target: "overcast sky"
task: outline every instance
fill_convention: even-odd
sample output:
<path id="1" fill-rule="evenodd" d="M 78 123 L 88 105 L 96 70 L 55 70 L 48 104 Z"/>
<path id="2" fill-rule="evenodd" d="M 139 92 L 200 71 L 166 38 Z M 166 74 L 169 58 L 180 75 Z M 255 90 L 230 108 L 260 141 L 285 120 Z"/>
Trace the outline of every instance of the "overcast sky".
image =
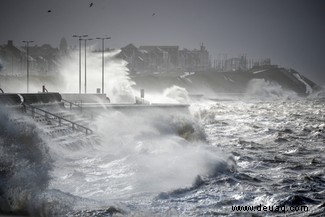
<path id="1" fill-rule="evenodd" d="M 60 38 L 65 37 L 70 45 L 77 45 L 78 40 L 72 37 L 73 34 L 87 34 L 91 37 L 109 36 L 113 39 L 106 42 L 107 46 L 114 48 L 119 48 L 131 43 L 137 46 L 144 45 L 178 45 L 182 48 L 199 48 L 201 41 L 205 44 L 212 57 L 225 53 L 229 56 L 246 53 L 248 57 L 270 57 L 273 63 L 288 67 L 292 67 L 318 83 L 325 83 L 325 1 L 321 0 L 91 0 L 1 0 L 0 13 L 0 44 L 5 44 L 10 38 L 17 45 L 22 45 L 21 40 L 34 40 L 37 45 L 48 43 L 55 47 L 59 46 Z M 90 3 L 94 3 L 92 7 L 88 7 Z"/>

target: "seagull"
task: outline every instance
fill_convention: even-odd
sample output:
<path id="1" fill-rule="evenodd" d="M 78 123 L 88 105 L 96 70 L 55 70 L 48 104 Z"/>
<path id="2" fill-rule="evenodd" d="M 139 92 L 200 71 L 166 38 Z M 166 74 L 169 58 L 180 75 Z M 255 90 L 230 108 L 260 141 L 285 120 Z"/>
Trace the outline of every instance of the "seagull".
<path id="1" fill-rule="evenodd" d="M 46 12 L 50 13 L 53 11 L 49 10 Z"/>
<path id="2" fill-rule="evenodd" d="M 93 3 L 90 3 L 89 7 L 92 7 L 93 5 Z"/>

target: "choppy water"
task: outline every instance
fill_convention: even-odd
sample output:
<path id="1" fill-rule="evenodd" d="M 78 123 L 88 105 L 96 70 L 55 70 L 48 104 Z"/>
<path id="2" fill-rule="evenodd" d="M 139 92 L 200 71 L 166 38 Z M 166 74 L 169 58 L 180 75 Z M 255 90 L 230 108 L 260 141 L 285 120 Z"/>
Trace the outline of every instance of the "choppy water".
<path id="1" fill-rule="evenodd" d="M 35 123 L 24 124 L 22 134 L 21 127 L 11 123 L 5 118 L 6 114 L 1 114 L 1 130 L 0 191 L 0 210 L 8 212 L 9 207 L 24 214 L 51 216 L 112 216 L 150 216 L 325 216 L 325 182 L 324 167 L 325 135 L 324 98 L 314 99 L 296 99 L 216 101 L 192 103 L 189 114 L 170 112 L 164 115 L 163 111 L 128 114 L 117 112 L 108 112 L 98 117 L 92 125 L 99 134 L 88 138 L 77 134 L 71 143 L 50 137 Z M 254 206 L 256 211 L 236 211 L 234 206 Z M 300 209 L 308 206 L 308 211 L 284 212 L 283 207 Z M 273 207 L 274 211 L 258 211 L 262 206 Z"/>

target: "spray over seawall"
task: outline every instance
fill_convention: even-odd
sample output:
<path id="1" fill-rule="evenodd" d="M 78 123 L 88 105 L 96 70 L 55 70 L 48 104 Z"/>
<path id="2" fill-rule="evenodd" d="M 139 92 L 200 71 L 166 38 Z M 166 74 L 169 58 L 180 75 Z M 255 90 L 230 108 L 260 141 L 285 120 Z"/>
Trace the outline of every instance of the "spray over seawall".
<path id="1" fill-rule="evenodd" d="M 91 174 L 84 179 L 93 180 L 95 182 L 85 182 L 85 187 L 84 191 L 75 189 L 75 193 L 95 199 L 116 198 L 127 198 L 133 195 L 141 195 L 149 193 L 155 195 L 160 192 L 180 188 L 186 186 L 191 186 L 197 175 L 208 176 L 216 173 L 211 171 L 224 161 L 224 157 L 217 152 L 211 153 L 204 142 L 204 134 L 198 125 L 188 116 L 179 113 L 167 114 L 162 110 L 132 114 L 127 114 L 116 111 L 103 114 L 96 120 L 102 143 L 98 148 L 100 151 L 96 155 L 96 160 L 91 158 L 80 167 L 81 173 Z M 90 170 L 88 163 L 94 164 L 98 165 L 95 172 Z M 102 185 L 101 192 L 95 189 L 97 185 Z"/>
<path id="2" fill-rule="evenodd" d="M 197 185 L 198 176 L 205 178 L 213 177 L 231 171 L 233 164 L 228 162 L 228 157 L 215 148 L 207 145 L 205 134 L 198 122 L 190 114 L 170 109 L 158 109 L 129 112 L 124 113 L 112 110 L 104 111 L 91 122 L 97 133 L 95 137 L 84 137 L 73 133 L 64 135 L 64 139 L 41 134 L 43 126 L 32 121 L 24 120 L 21 127 L 15 126 L 8 121 L 3 121 L 4 126 L 14 126 L 12 132 L 18 138 L 17 145 L 6 146 L 12 139 L 3 140 L 1 146 L 5 151 L 1 153 L 9 153 L 12 147 L 17 148 L 18 144 L 22 144 L 17 156 L 19 160 L 12 162 L 10 160 L 1 162 L 5 168 L 19 169 L 17 174 L 25 179 L 21 184 L 17 182 L 17 188 L 9 186 L 7 179 L 12 179 L 11 173 L 6 170 L 2 189 L 19 189 L 6 191 L 2 197 L 4 201 L 8 200 L 5 212 L 9 210 L 35 216 L 62 216 L 76 209 L 88 207 L 95 210 L 98 206 L 98 201 L 106 207 L 114 202 L 125 201 L 132 201 L 134 197 L 149 199 L 155 198 L 159 193 Z M 128 98 L 133 100 L 132 85 L 125 67 L 126 62 L 112 60 L 107 66 L 108 70 L 118 73 L 110 78 L 106 77 L 108 81 L 106 88 L 112 101 L 126 102 Z M 62 69 L 66 82 L 75 86 L 64 85 L 58 89 L 68 91 L 78 88 L 77 61 L 67 61 L 66 69 Z M 165 90 L 161 97 L 170 100 L 168 102 L 189 103 L 188 94 L 184 88 L 174 86 Z M 89 54 L 89 65 L 100 63 L 99 57 L 95 54 Z M 23 152 L 23 148 L 36 149 L 37 158 L 30 157 L 28 152 Z M 100 74 L 89 83 L 89 88 L 95 87 L 100 81 Z M 34 182 L 33 177 L 40 178 L 34 183 L 41 186 L 40 181 L 44 181 L 44 187 L 38 189 L 28 182 Z M 14 164 L 18 162 L 24 168 L 31 168 L 31 172 L 21 169 Z M 20 138 L 22 131 L 25 139 L 31 137 L 26 144 Z M 17 198 L 15 203 L 10 202 L 12 197 Z M 98 71 L 88 70 L 90 74 Z M 87 205 L 79 201 L 87 201 Z M 11 159 L 6 156 L 2 159 Z M 68 73 L 74 71 L 73 75 Z"/>
<path id="3" fill-rule="evenodd" d="M 93 210 L 115 204 L 127 211 L 121 202 L 126 201 L 132 204 L 135 196 L 146 200 L 154 198 L 161 193 L 193 186 L 197 186 L 198 176 L 205 178 L 213 177 L 230 171 L 233 166 L 228 160 L 227 156 L 216 149 L 207 145 L 205 134 L 196 120 L 188 113 L 177 110 L 156 108 L 148 110 L 135 110 L 131 112 L 123 112 L 111 110 L 104 111 L 92 121 L 92 125 L 96 130 L 96 134 L 92 136 L 85 136 L 67 129 L 53 134 L 44 133 L 48 123 L 37 123 L 20 114 L 3 112 L 1 124 L 3 128 L 1 144 L 1 195 L 2 213 L 12 212 L 35 216 L 62 216 L 82 209 L 89 208 Z M 184 90 L 180 90 L 182 96 L 187 94 Z M 174 100 L 179 100 L 177 93 Z"/>
<path id="4" fill-rule="evenodd" d="M 8 109 L 1 106 L 0 111 L 0 210 L 0 214 L 8 214 L 32 216 L 66 216 L 74 211 L 76 207 L 99 206 L 96 202 L 72 195 L 69 191 L 63 191 L 58 188 L 53 188 L 51 184 L 58 170 L 62 171 L 62 168 L 58 168 L 58 161 L 62 161 L 68 162 L 75 153 L 89 153 L 89 144 L 86 150 L 81 149 L 86 146 L 85 143 L 96 142 L 94 139 L 92 141 L 77 133 L 74 134 L 70 128 L 65 128 L 61 129 L 59 134 L 52 134 L 47 129 L 54 128 L 48 121 L 46 125 L 40 122 L 36 122 L 29 117 L 13 110 L 8 111 Z"/>
<path id="5" fill-rule="evenodd" d="M 134 102 L 134 96 L 132 87 L 135 83 L 130 79 L 126 61 L 117 59 L 115 57 L 121 50 L 106 52 L 104 59 L 105 63 L 104 74 L 104 79 L 105 87 L 104 91 L 110 98 L 112 102 Z M 77 93 L 79 89 L 79 65 L 78 52 L 76 51 L 60 61 L 60 75 L 62 78 L 63 84 L 52 88 L 56 91 L 67 93 Z M 97 88 L 102 88 L 102 58 L 101 53 L 92 52 L 88 51 L 87 54 L 86 79 L 87 77 L 86 90 L 87 93 L 96 93 Z M 85 94 L 85 70 L 84 61 L 82 58 L 81 63 L 82 67 L 81 74 L 81 92 Z M 92 48 L 88 49 L 92 51 Z"/>

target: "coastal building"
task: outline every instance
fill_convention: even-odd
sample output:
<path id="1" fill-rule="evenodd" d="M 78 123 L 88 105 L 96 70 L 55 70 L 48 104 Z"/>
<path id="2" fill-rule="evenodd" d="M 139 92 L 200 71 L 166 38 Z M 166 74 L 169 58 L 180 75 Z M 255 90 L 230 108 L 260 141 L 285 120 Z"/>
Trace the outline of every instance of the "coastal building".
<path id="1" fill-rule="evenodd" d="M 245 55 L 243 55 L 240 57 L 227 59 L 225 62 L 225 71 L 247 71 L 248 67 L 247 68 L 248 63 Z"/>
<path id="2" fill-rule="evenodd" d="M 219 55 L 219 57 L 213 60 L 213 69 L 219 72 L 243 71 L 247 71 L 255 67 L 258 67 L 271 66 L 271 59 L 269 58 L 261 58 L 259 59 L 247 58 L 246 54 L 235 57 L 228 58 L 228 55 L 224 54 L 223 55 Z"/>
<path id="3" fill-rule="evenodd" d="M 12 40 L 8 40 L 7 44 L 0 46 L 0 61 L 1 67 L 0 65 L 1 74 L 4 75 L 17 75 L 21 74 L 24 67 L 24 65 L 26 61 L 26 54 L 25 50 L 14 45 L 14 44 Z"/>
<path id="4" fill-rule="evenodd" d="M 139 50 L 147 54 L 148 56 L 148 61 L 149 67 L 150 69 L 155 71 L 162 72 L 174 71 L 178 67 L 178 63 L 179 47 L 177 46 L 151 46 L 147 45 L 145 46 L 141 46 L 140 45 Z"/>
<path id="5" fill-rule="evenodd" d="M 117 56 L 117 58 L 121 58 L 128 62 L 128 67 L 130 72 L 137 73 L 157 73 L 174 72 L 197 71 L 204 71 L 209 69 L 212 67 L 210 65 L 209 54 L 204 45 L 202 44 L 199 50 L 198 49 L 190 50 L 187 49 L 179 50 L 179 46 L 161 46 L 145 45 L 138 48 L 132 44 L 130 44 L 120 49 L 122 50 Z"/>
<path id="6" fill-rule="evenodd" d="M 132 44 L 126 46 L 121 48 L 121 52 L 116 55 L 116 58 L 125 60 L 130 73 L 140 74 L 155 73 L 172 73 L 195 72 L 200 72 L 212 70 L 217 72 L 238 71 L 247 71 L 254 67 L 269 66 L 272 64 L 270 58 L 264 59 L 248 59 L 245 54 L 235 57 L 228 58 L 228 54 L 223 54 L 218 57 L 213 59 L 213 67 L 211 64 L 210 56 L 208 51 L 202 42 L 199 49 L 180 49 L 179 46 L 151 45 L 143 45 L 138 47 Z M 78 47 L 72 48 L 68 46 L 66 39 L 62 38 L 60 42 L 59 48 L 54 48 L 47 44 L 39 46 L 33 43 L 29 48 L 29 69 L 31 75 L 54 75 L 58 72 L 60 60 L 69 57 L 72 50 L 78 50 Z M 15 46 L 12 40 L 9 40 L 7 44 L 0 46 L 0 74 L 5 75 L 16 75 L 18 76 L 26 74 L 26 47 Z M 92 52 L 103 52 L 100 49 Z M 111 51 L 107 47 L 106 51 Z"/>
<path id="7" fill-rule="evenodd" d="M 195 71 L 193 72 L 201 71 L 205 71 L 210 69 L 211 67 L 209 58 L 209 54 L 204 45 L 202 43 L 200 49 L 200 50 L 195 49 L 193 50 L 184 49 L 179 52 L 179 68 L 183 70 L 184 71 Z"/>
<path id="8" fill-rule="evenodd" d="M 130 44 L 126 46 L 122 48 L 121 47 L 121 51 L 116 57 L 124 60 L 128 63 L 127 66 L 131 72 L 145 71 L 147 69 L 148 61 L 148 54 L 145 52 L 140 51 L 137 47 L 132 44 Z"/>
<path id="9" fill-rule="evenodd" d="M 269 66 L 273 65 L 271 63 L 271 59 L 269 58 L 265 58 L 267 59 L 260 59 L 256 61 L 253 62 L 252 67 L 259 67 L 265 66 Z"/>
<path id="10" fill-rule="evenodd" d="M 48 75 L 54 73 L 52 72 L 57 72 L 58 66 L 59 66 L 58 61 L 58 60 L 60 53 L 59 49 L 51 47 L 49 44 L 45 44 L 41 46 L 34 45 L 36 46 L 30 46 L 29 51 L 30 55 L 33 60 L 32 63 L 33 63 L 32 67 L 33 71 L 34 74 L 41 75 Z"/>
<path id="11" fill-rule="evenodd" d="M 29 62 L 29 70 L 31 75 L 48 75 L 58 71 L 58 59 L 60 55 L 59 49 L 51 47 L 49 44 L 45 44 L 41 46 L 35 45 L 29 47 L 29 54 L 28 58 Z M 3 75 L 18 76 L 25 75 L 26 71 L 26 47 L 21 47 L 15 46 L 12 40 L 8 40 L 8 43 L 0 47 L 0 65 L 1 74 Z"/>

